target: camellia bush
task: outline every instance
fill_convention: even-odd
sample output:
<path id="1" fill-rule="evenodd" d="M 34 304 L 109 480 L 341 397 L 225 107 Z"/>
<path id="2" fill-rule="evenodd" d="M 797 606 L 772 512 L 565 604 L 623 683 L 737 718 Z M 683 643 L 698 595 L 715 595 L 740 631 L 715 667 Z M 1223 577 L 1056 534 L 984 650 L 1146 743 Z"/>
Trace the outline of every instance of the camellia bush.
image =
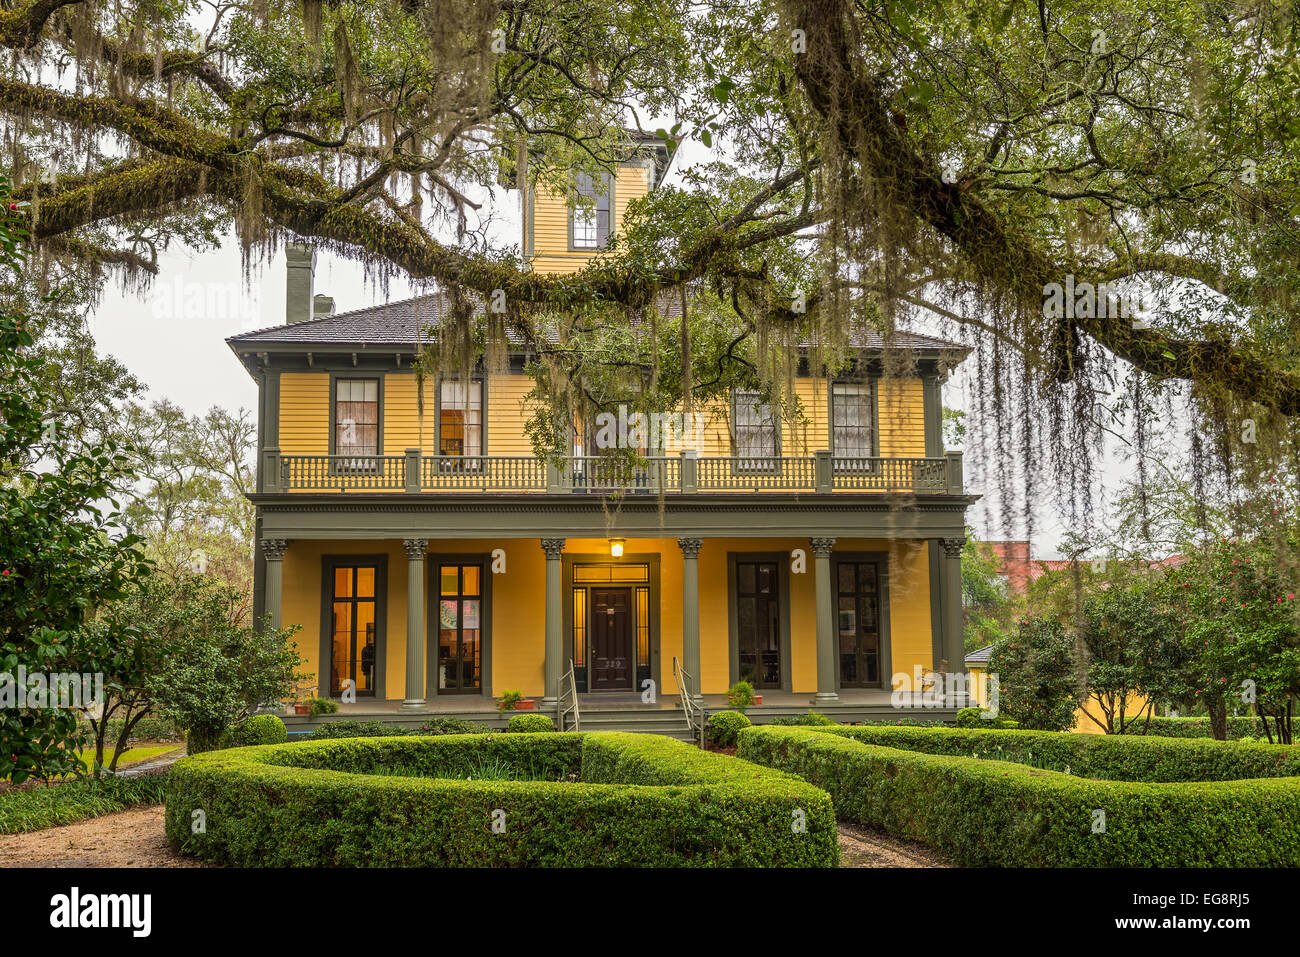
<path id="1" fill-rule="evenodd" d="M 135 536 L 116 529 L 113 496 L 130 478 L 129 458 L 112 442 L 79 448 L 70 433 L 71 425 L 52 416 L 35 361 L 26 354 L 32 345 L 27 318 L 0 307 L 0 517 L 0 695 L 15 695 L 0 708 L 0 777 L 16 782 L 83 771 L 75 749 L 85 742 L 80 710 L 45 700 L 24 708 L 17 699 L 19 673 L 72 675 L 93 674 L 97 661 L 114 653 L 126 636 L 106 631 L 94 636 L 82 631 L 89 610 L 122 597 L 132 582 L 150 572 Z M 26 204 L 10 202 L 10 181 L 0 175 L 0 269 L 11 274 L 26 267 L 17 246 L 24 232 L 17 225 Z"/>

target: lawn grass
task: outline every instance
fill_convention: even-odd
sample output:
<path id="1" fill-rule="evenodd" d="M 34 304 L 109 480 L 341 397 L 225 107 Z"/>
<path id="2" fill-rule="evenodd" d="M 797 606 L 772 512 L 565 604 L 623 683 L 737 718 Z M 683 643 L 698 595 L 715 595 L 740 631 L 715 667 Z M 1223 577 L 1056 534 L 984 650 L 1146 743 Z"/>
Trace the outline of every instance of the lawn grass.
<path id="1" fill-rule="evenodd" d="M 119 770 L 129 765 L 177 750 L 182 745 L 178 743 L 157 746 L 128 748 L 120 757 L 117 766 Z M 83 765 L 88 772 L 93 771 L 95 756 L 94 748 L 90 748 L 78 752 Z M 105 753 L 105 761 L 111 760 L 111 750 L 106 748 Z"/>
<path id="2" fill-rule="evenodd" d="M 0 791 L 0 834 L 27 832 L 71 823 L 116 812 L 140 805 L 160 803 L 164 800 L 166 773 L 122 777 L 107 777 L 97 780 L 87 778 L 54 785 L 35 784 L 31 786 Z"/>

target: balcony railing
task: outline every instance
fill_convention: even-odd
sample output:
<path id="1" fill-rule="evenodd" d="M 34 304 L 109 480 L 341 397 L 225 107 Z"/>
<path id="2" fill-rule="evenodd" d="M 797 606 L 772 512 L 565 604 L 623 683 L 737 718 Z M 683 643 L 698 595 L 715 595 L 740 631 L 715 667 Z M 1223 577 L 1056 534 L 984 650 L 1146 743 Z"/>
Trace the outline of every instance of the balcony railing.
<path id="1" fill-rule="evenodd" d="M 740 457 L 702 457 L 690 453 L 634 459 L 611 456 L 584 456 L 564 458 L 559 465 L 531 456 L 426 456 L 416 449 L 399 456 L 284 455 L 274 448 L 263 451 L 262 491 L 270 492 L 353 491 L 526 493 L 660 493 L 679 494 L 745 492 L 827 493 L 838 492 L 884 492 L 962 495 L 962 453 L 950 451 L 941 457 L 837 457 L 824 450 L 809 456 Z"/>

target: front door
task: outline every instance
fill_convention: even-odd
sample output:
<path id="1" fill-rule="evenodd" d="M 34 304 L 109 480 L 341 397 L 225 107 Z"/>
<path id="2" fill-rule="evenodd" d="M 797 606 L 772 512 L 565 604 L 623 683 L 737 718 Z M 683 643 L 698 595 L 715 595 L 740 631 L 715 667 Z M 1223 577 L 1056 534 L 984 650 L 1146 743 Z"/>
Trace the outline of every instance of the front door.
<path id="1" fill-rule="evenodd" d="M 592 588 L 592 616 L 590 669 L 590 691 L 633 690 L 634 667 L 631 604 L 631 588 L 614 588 L 602 589 Z"/>
<path id="2" fill-rule="evenodd" d="M 752 562 L 740 561 L 736 563 L 738 671 L 739 679 L 748 682 L 756 689 L 778 689 L 782 688 L 781 661 L 781 634 L 779 596 L 779 564 L 775 562 Z"/>
<path id="3" fill-rule="evenodd" d="M 840 687 L 876 687 L 881 685 L 880 656 L 881 649 L 879 575 L 878 566 L 874 562 L 840 561 L 837 565 L 837 611 L 840 659 Z"/>

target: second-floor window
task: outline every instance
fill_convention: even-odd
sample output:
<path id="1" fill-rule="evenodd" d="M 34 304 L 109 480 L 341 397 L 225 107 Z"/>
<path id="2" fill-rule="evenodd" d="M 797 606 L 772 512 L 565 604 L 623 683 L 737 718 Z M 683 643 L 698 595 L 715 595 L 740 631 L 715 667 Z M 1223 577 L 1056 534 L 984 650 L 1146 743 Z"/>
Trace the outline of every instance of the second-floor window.
<path id="1" fill-rule="evenodd" d="M 482 380 L 465 381 L 443 381 L 440 387 L 439 404 L 439 451 L 442 456 L 481 456 L 483 452 L 483 421 Z"/>
<path id="2" fill-rule="evenodd" d="M 571 211 L 571 223 L 572 245 L 575 249 L 600 249 L 606 246 L 611 224 L 610 186 L 608 176 L 597 180 L 584 173 L 575 176 L 575 190 L 581 200 Z"/>
<path id="3" fill-rule="evenodd" d="M 771 461 L 779 454 L 777 422 L 771 405 L 755 392 L 737 391 L 734 395 L 733 420 L 735 455 L 742 460 L 741 467 L 765 468 L 771 466 Z"/>
<path id="4" fill-rule="evenodd" d="M 869 458 L 875 454 L 874 413 L 872 402 L 872 389 L 870 383 L 835 383 L 832 387 L 832 441 L 833 455 L 837 458 Z"/>
<path id="5" fill-rule="evenodd" d="M 379 382 L 375 379 L 349 379 L 339 378 L 335 385 L 335 455 L 374 456 L 379 454 Z"/>

